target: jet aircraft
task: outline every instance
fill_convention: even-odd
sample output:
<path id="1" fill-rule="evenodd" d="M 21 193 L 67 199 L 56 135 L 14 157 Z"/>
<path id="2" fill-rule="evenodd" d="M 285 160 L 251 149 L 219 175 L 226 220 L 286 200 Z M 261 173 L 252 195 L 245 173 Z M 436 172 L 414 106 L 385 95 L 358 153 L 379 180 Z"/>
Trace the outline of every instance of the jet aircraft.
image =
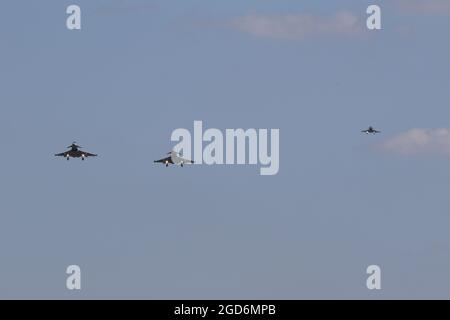
<path id="1" fill-rule="evenodd" d="M 72 157 L 73 158 L 80 158 L 84 161 L 86 157 L 96 157 L 97 155 L 98 154 L 94 154 L 83 151 L 80 151 L 81 147 L 76 144 L 76 142 L 73 142 L 71 146 L 66 147 L 70 149 L 71 150 L 62 153 L 56 154 L 54 155 L 64 157 L 68 160 Z"/>
<path id="2" fill-rule="evenodd" d="M 194 161 L 182 158 L 180 154 L 174 151 L 172 151 L 167 154 L 171 156 L 159 160 L 153 161 L 156 163 L 163 163 L 167 168 L 169 165 L 170 164 L 181 165 L 182 168 L 184 165 L 185 164 L 192 164 L 195 162 Z"/>
<path id="3" fill-rule="evenodd" d="M 372 134 L 380 133 L 381 131 L 376 130 L 371 126 L 369 126 L 369 128 L 365 130 L 360 131 L 367 134 L 371 133 Z"/>

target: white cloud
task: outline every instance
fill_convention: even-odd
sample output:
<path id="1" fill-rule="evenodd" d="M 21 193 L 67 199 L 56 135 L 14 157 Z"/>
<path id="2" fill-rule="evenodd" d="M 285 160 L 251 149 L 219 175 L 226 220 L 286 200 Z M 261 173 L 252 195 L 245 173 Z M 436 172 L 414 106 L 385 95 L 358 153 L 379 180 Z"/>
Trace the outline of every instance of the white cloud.
<path id="1" fill-rule="evenodd" d="M 301 39 L 309 37 L 322 36 L 350 36 L 360 34 L 362 30 L 362 25 L 357 16 L 347 11 L 342 11 L 331 17 L 321 17 L 314 15 L 301 13 L 293 14 L 275 14 L 271 15 L 255 14 L 251 14 L 233 19 L 229 24 L 237 30 L 251 34 L 255 36 L 262 37 L 293 39 Z"/>
<path id="2" fill-rule="evenodd" d="M 386 140 L 376 145 L 377 149 L 387 152 L 405 155 L 430 154 L 450 155 L 450 130 L 446 128 L 428 129 L 415 128 Z"/>
<path id="3" fill-rule="evenodd" d="M 450 12 L 450 0 L 396 0 L 397 6 L 402 10 L 406 10 L 411 12 L 420 13 L 446 13 Z"/>

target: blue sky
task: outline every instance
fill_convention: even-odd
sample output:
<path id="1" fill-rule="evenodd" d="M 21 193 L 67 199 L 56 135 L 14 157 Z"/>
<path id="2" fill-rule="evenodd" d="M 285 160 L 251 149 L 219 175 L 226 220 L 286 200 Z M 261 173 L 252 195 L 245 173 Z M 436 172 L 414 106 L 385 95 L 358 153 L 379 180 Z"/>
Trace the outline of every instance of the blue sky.
<path id="1" fill-rule="evenodd" d="M 0 298 L 274 298 L 449 298 L 450 237 L 448 233 L 450 203 L 448 199 L 449 123 L 450 45 L 448 41 L 450 1 L 290 1 L 286 0 L 222 1 L 15 1 L 3 1 L 0 13 L 0 87 L 0 142 L 3 149 L 0 170 L 1 215 L 0 232 Z M 206 128 L 280 128 L 280 172 L 274 176 L 260 176 L 257 166 L 219 166 L 163 167 L 152 163 L 171 149 L 170 134 L 176 128 L 192 129 L 194 120 L 202 120 Z M 52 157 L 74 141 L 100 157 L 86 161 L 66 161 Z M 374 2 L 382 6 L 382 31 L 365 30 L 366 6 Z M 82 291 L 73 293 L 65 288 L 66 266 L 76 264 L 82 268 Z M 382 291 L 366 290 L 366 266 L 377 263 L 382 269 Z M 66 6 L 75 3 L 82 7 L 81 31 L 66 30 Z M 369 137 L 359 132 L 371 124 L 383 132 Z"/>

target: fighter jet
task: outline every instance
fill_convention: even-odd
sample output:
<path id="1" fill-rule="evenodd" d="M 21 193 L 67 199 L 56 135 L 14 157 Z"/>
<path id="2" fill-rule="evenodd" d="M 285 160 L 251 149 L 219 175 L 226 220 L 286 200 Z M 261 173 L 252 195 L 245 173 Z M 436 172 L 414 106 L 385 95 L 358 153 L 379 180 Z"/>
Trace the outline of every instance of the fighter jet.
<path id="1" fill-rule="evenodd" d="M 374 134 L 382 132 L 377 130 L 376 130 L 371 126 L 369 126 L 369 128 L 365 130 L 360 131 L 367 134 L 371 133 Z"/>
<path id="2" fill-rule="evenodd" d="M 67 147 L 68 148 L 72 150 L 57 154 L 54 155 L 64 157 L 68 160 L 71 158 L 69 157 L 76 158 L 80 158 L 80 156 L 83 161 L 88 157 L 95 157 L 98 155 L 85 152 L 78 149 L 82 148 L 75 143 L 77 142 L 73 142 L 72 145 Z"/>
<path id="3" fill-rule="evenodd" d="M 195 162 L 194 161 L 182 158 L 180 154 L 174 151 L 172 151 L 167 154 L 171 156 L 158 160 L 154 161 L 154 163 L 164 163 L 167 168 L 169 165 L 170 164 L 181 165 L 182 168 L 184 165 L 185 164 L 192 164 Z"/>

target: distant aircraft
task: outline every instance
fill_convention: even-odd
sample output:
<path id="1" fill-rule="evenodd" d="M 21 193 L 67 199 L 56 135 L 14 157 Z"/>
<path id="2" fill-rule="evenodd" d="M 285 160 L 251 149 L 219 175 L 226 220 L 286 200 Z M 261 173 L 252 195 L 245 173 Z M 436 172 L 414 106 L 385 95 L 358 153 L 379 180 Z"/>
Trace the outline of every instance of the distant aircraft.
<path id="1" fill-rule="evenodd" d="M 83 161 L 88 157 L 95 157 L 98 155 L 86 152 L 79 150 L 81 147 L 77 145 L 76 146 L 76 142 L 73 142 L 71 146 L 68 147 L 66 147 L 71 149 L 70 151 L 62 152 L 64 153 L 55 154 L 55 156 L 59 156 L 64 157 L 68 160 L 71 158 L 69 157 L 75 158 L 79 158 L 81 157 Z"/>
<path id="2" fill-rule="evenodd" d="M 367 134 L 371 133 L 374 134 L 382 132 L 377 130 L 376 130 L 371 126 L 369 126 L 369 128 L 365 130 L 360 131 Z"/>
<path id="3" fill-rule="evenodd" d="M 192 164 L 195 162 L 194 161 L 182 158 L 179 153 L 175 152 L 176 151 L 172 151 L 168 153 L 170 156 L 159 160 L 153 161 L 156 163 L 164 163 L 167 168 L 169 165 L 170 164 L 181 165 L 182 168 L 184 165 L 185 164 Z"/>

